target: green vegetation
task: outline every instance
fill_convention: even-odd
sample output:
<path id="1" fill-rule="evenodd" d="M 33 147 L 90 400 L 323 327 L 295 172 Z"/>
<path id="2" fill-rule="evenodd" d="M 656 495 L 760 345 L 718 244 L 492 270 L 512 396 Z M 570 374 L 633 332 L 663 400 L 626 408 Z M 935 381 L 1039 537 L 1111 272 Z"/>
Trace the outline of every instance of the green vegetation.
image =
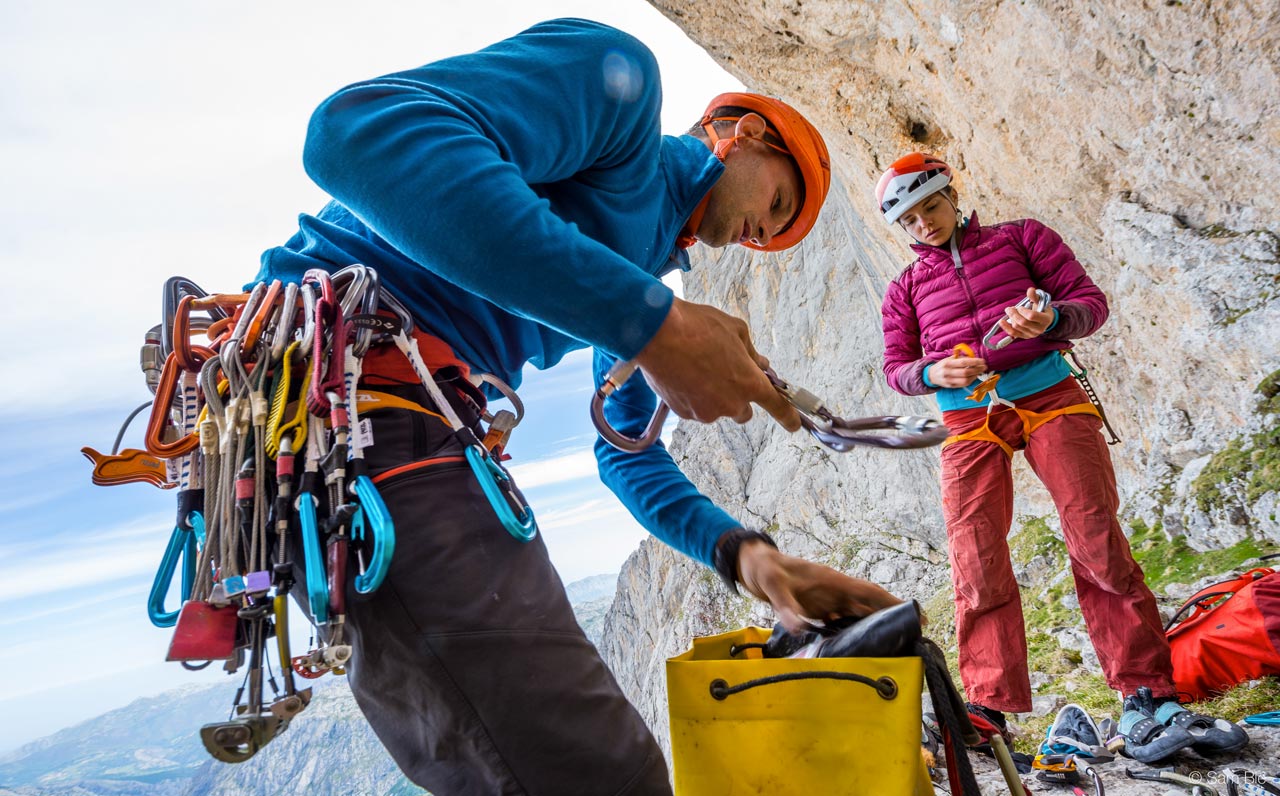
<path id="1" fill-rule="evenodd" d="M 1234 438 L 1221 450 L 1212 457 L 1209 463 L 1192 483 L 1191 491 L 1198 507 L 1204 512 L 1227 507 L 1232 492 L 1243 492 L 1244 501 L 1251 504 L 1267 492 L 1280 491 L 1280 414 L 1280 370 L 1271 374 L 1259 384 L 1256 391 L 1260 396 L 1255 409 L 1259 416 L 1269 419 L 1266 426 L 1254 434 Z"/>
<path id="2" fill-rule="evenodd" d="M 1190 583 L 1206 575 L 1234 571 L 1245 562 L 1263 555 L 1266 551 L 1255 539 L 1248 538 L 1228 548 L 1201 552 L 1192 549 L 1180 535 L 1169 540 L 1159 523 L 1150 529 L 1140 520 L 1135 520 L 1131 525 L 1130 545 L 1135 558 L 1142 567 L 1147 584 L 1153 591 L 1161 594 L 1170 583 Z"/>

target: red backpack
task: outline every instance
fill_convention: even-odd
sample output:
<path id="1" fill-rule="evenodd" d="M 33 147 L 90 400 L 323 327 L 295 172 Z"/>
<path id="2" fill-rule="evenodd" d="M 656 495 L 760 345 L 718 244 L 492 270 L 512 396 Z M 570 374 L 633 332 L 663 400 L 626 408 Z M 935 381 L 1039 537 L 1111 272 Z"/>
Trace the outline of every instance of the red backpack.
<path id="1" fill-rule="evenodd" d="M 1171 649 L 1175 684 L 1183 701 L 1199 701 L 1222 692 L 1237 684 L 1269 675 L 1280 675 L 1280 574 L 1270 568 L 1256 568 L 1237 578 L 1207 587 L 1191 597 L 1170 620 L 1165 629 Z"/>

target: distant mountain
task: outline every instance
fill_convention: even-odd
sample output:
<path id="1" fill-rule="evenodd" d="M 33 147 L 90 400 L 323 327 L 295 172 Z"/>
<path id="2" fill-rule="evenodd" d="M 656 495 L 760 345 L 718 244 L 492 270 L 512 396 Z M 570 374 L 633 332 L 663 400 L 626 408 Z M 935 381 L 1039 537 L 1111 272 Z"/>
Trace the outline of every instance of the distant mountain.
<path id="1" fill-rule="evenodd" d="M 591 576 L 566 585 L 566 593 L 576 612 L 580 604 L 597 601 L 605 598 L 612 599 L 617 589 L 618 577 L 617 573 Z"/>
<path id="2" fill-rule="evenodd" d="M 578 621 L 588 639 L 598 646 L 603 629 L 605 616 L 612 604 L 616 592 L 618 576 L 614 573 L 589 577 L 567 585 L 566 590 Z"/>
<path id="3" fill-rule="evenodd" d="M 211 759 L 197 736 L 201 725 L 226 718 L 239 679 L 229 677 L 225 685 L 184 687 L 136 702 L 38 740 L 0 758 L 0 796 L 292 796 L 421 796 L 425 792 L 405 779 L 373 734 L 356 705 L 345 678 L 327 676 L 311 682 L 314 692 L 310 706 L 294 720 L 287 730 L 247 762 L 231 766 Z M 600 575 L 570 584 L 566 589 L 583 628 L 595 642 L 616 585 L 617 575 Z"/>

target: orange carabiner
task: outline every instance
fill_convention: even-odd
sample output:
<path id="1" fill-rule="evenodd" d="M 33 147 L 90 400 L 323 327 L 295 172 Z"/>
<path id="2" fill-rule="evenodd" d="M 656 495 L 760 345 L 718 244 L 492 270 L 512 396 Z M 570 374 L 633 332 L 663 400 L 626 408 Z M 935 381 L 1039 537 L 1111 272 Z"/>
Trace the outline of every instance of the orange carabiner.
<path id="1" fill-rule="evenodd" d="M 250 321 L 241 344 L 241 352 L 242 358 L 255 347 L 260 338 L 265 325 L 272 316 L 272 312 L 282 293 L 283 286 L 280 280 L 276 279 L 271 282 L 256 309 Z"/>
<path id="2" fill-rule="evenodd" d="M 152 405 L 152 409 L 147 428 L 145 442 L 147 451 L 158 458 L 169 459 L 185 455 L 195 449 L 199 444 L 199 433 L 193 432 L 172 443 L 167 443 L 163 441 L 164 432 L 170 425 L 169 413 L 176 391 L 179 373 L 183 370 L 178 363 L 177 347 L 179 338 L 175 338 L 175 351 L 170 353 L 166 359 Z M 211 357 L 213 352 L 201 347 L 194 347 Z"/>
<path id="3" fill-rule="evenodd" d="M 994 390 L 1001 375 L 997 373 L 991 373 L 979 375 L 980 383 L 970 394 L 966 396 L 966 400 L 981 402 Z M 970 357 L 977 356 L 968 344 L 960 343 L 953 348 L 953 357 L 962 355 Z"/>
<path id="4" fill-rule="evenodd" d="M 173 351 L 170 353 L 177 356 L 177 366 L 186 372 L 198 373 L 205 361 L 215 354 L 211 349 L 201 346 L 192 346 L 191 341 L 191 313 L 198 299 L 191 295 L 182 296 L 174 316 L 172 334 Z M 217 320 L 214 325 L 222 322 Z"/>

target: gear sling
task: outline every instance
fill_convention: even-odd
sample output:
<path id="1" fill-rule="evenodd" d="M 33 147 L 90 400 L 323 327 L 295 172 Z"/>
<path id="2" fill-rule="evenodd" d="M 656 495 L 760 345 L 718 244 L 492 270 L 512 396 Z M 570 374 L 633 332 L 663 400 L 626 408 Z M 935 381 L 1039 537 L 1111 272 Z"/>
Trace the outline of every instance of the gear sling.
<path id="1" fill-rule="evenodd" d="M 349 579 L 357 595 L 375 592 L 387 575 L 395 548 L 395 526 L 363 461 L 359 414 L 363 406 L 395 398 L 359 389 L 363 358 L 375 344 L 391 342 L 397 347 L 464 450 L 464 458 L 505 530 L 523 542 L 536 536 L 536 520 L 500 463 L 501 450 L 519 417 L 507 411 L 476 413 L 491 425 L 484 443 L 461 421 L 424 362 L 409 312 L 381 286 L 375 270 L 355 264 L 333 274 L 312 268 L 299 284 L 259 283 L 248 294 L 208 294 L 186 278 L 173 277 L 164 284 L 162 323 L 147 334 L 141 362 L 154 395 L 146 435 L 146 451 L 118 451 L 123 429 L 110 455 L 82 449 L 94 465 L 94 484 L 142 483 L 178 490 L 178 516 L 148 598 L 148 615 L 155 626 L 175 629 L 167 658 L 195 670 L 219 659 L 232 674 L 248 661 L 246 683 L 237 692 L 230 720 L 204 725 L 199 736 L 211 756 L 228 763 L 245 761 L 282 732 L 310 700 L 310 689 L 298 689 L 296 680 L 343 673 L 352 651 L 344 635 L 345 595 Z M 304 656 L 290 654 L 287 599 L 293 584 L 294 561 L 288 538 L 295 527 L 302 539 L 306 598 L 316 646 Z M 269 664 L 267 641 L 275 635 L 282 691 Z M 171 611 L 164 604 L 176 577 L 182 605 Z M 192 333 L 207 332 L 210 345 L 193 345 Z M 522 413 L 514 393 L 498 385 Z M 267 684 L 276 696 L 269 702 L 263 695 Z"/>

